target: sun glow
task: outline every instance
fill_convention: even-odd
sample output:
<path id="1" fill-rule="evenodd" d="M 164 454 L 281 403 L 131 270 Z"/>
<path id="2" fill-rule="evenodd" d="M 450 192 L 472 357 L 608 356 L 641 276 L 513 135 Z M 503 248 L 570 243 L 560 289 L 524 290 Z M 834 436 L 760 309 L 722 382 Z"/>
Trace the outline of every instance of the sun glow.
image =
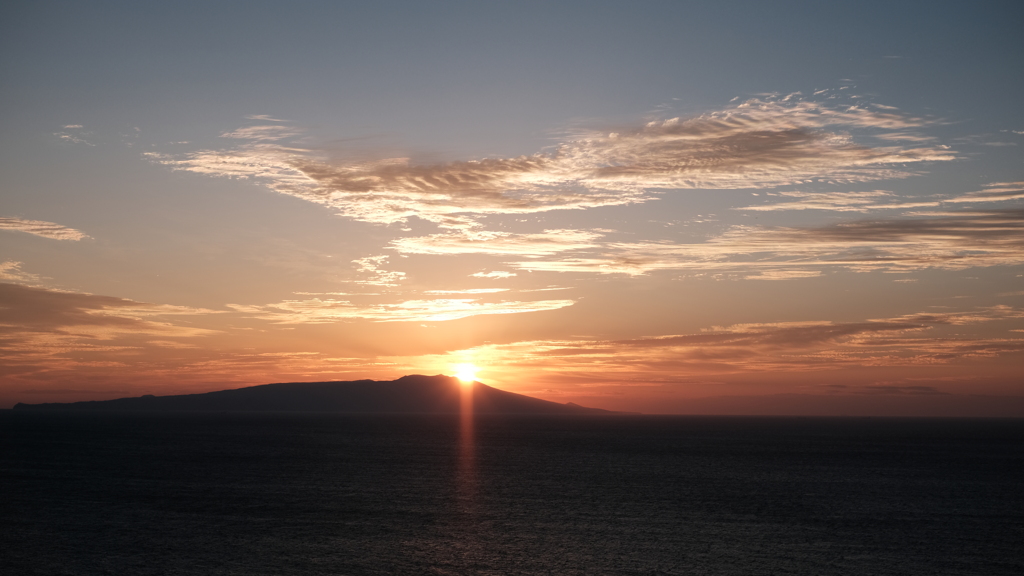
<path id="1" fill-rule="evenodd" d="M 455 369 L 455 375 L 464 385 L 475 381 L 477 373 L 479 369 L 473 364 L 459 364 L 452 367 Z"/>

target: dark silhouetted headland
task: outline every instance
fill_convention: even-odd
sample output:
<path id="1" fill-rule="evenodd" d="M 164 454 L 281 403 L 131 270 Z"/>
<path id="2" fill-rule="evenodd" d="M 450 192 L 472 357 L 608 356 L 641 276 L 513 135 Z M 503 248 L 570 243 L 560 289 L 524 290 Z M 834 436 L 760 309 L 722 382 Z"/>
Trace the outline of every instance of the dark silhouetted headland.
<path id="1" fill-rule="evenodd" d="M 457 378 L 441 375 L 433 376 L 411 375 L 392 381 L 363 380 L 343 382 L 280 383 L 198 394 L 166 396 L 145 396 L 102 401 L 87 401 L 70 403 L 18 404 L 13 408 L 20 410 L 129 411 L 261 412 L 321 412 L 366 414 L 379 413 L 439 414 L 460 412 L 460 399 L 464 387 L 471 387 L 474 414 L 616 414 L 610 411 L 580 406 L 572 403 L 562 404 L 500 390 L 477 382 L 462 384 Z"/>

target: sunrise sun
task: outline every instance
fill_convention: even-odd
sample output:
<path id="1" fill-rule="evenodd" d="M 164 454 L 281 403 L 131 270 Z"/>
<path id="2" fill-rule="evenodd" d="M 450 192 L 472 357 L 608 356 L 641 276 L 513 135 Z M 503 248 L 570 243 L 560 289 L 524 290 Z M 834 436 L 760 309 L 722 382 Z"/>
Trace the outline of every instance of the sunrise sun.
<path id="1" fill-rule="evenodd" d="M 464 384 L 470 383 L 476 380 L 476 374 L 479 370 L 474 364 L 459 364 L 452 367 L 455 369 L 455 376 Z"/>

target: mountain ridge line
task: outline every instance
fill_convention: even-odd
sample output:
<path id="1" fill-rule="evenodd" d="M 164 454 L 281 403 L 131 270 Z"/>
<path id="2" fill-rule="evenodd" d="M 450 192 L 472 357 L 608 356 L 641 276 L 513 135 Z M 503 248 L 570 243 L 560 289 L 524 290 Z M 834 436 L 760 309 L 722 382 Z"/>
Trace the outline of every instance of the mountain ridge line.
<path id="1" fill-rule="evenodd" d="M 162 396 L 148 395 L 115 399 L 64 403 L 16 404 L 13 410 L 26 411 L 59 410 L 65 411 L 216 412 L 310 412 L 364 414 L 456 414 L 462 411 L 463 394 L 468 394 L 475 414 L 576 414 L 607 415 L 631 413 L 584 407 L 573 403 L 562 404 L 498 389 L 476 381 L 464 384 L 454 377 L 442 375 L 408 375 L 391 381 L 377 381 L 368 379 L 345 381 L 275 383 L 202 393 Z"/>

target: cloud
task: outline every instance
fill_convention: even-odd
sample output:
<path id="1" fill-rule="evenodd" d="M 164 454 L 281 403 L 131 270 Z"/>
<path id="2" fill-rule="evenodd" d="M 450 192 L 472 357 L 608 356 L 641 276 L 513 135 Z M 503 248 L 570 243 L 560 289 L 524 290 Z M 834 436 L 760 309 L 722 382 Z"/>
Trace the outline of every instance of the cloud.
<path id="1" fill-rule="evenodd" d="M 360 284 L 388 287 L 397 287 L 399 282 L 405 279 L 405 272 L 384 270 L 380 267 L 386 262 L 389 257 L 388 255 L 379 255 L 377 256 L 369 256 L 351 261 L 356 264 L 359 271 L 370 274 L 371 278 L 367 280 L 354 281 Z"/>
<path id="2" fill-rule="evenodd" d="M 0 331 L 22 330 L 39 331 L 60 331 L 64 333 L 79 331 L 98 337 L 91 328 L 99 328 L 105 331 L 149 332 L 167 335 L 194 335 L 208 331 L 155 322 L 146 318 L 165 316 L 202 315 L 217 313 L 212 310 L 180 306 L 149 304 L 121 298 L 55 290 L 0 282 L 0 300 L 6 304 L 0 308 Z"/>
<path id="3" fill-rule="evenodd" d="M 510 290 L 506 288 L 481 288 L 479 289 L 449 290 L 428 290 L 424 293 L 431 294 L 446 295 L 455 294 L 482 294 L 503 292 Z"/>
<path id="4" fill-rule="evenodd" d="M 1024 311 L 1005 305 L 998 305 L 985 308 L 981 308 L 971 312 L 959 312 L 937 313 L 932 312 L 908 314 L 891 319 L 895 321 L 932 325 L 951 325 L 960 326 L 996 320 L 1024 318 Z"/>
<path id="5" fill-rule="evenodd" d="M 40 375 L 84 368 L 118 368 L 126 357 L 137 357 L 143 348 L 151 348 L 147 342 L 154 337 L 165 343 L 181 338 L 187 339 L 214 334 L 214 331 L 196 327 L 171 319 L 181 316 L 197 316 L 215 313 L 211 310 L 144 303 L 120 298 L 63 291 L 5 283 L 0 284 L 0 342 L 0 354 L 5 358 L 0 367 L 0 377 L 17 379 L 29 374 Z"/>
<path id="6" fill-rule="evenodd" d="M 67 133 L 55 133 L 53 134 L 62 140 L 62 141 L 74 144 L 82 144 L 90 146 L 95 146 L 95 144 L 86 140 L 82 137 Z"/>
<path id="7" fill-rule="evenodd" d="M 13 217 L 0 217 L 0 229 L 24 232 L 51 239 L 77 241 L 91 237 L 77 230 L 54 223 L 50 222 L 34 220 L 29 220 Z"/>
<path id="8" fill-rule="evenodd" d="M 539 381 L 602 382 L 618 385 L 624 382 L 667 383 L 680 381 L 680 374 L 696 376 L 735 374 L 747 372 L 810 372 L 861 367 L 946 365 L 962 361 L 1024 355 L 1024 338 L 991 338 L 966 336 L 961 328 L 952 334 L 943 327 L 969 325 L 1000 320 L 1018 320 L 1024 317 L 1024 311 L 1007 307 L 996 307 L 958 313 L 940 314 L 923 313 L 894 318 L 856 322 L 794 322 L 739 324 L 726 327 L 716 327 L 696 333 L 617 340 L 573 340 L 527 341 L 482 346 L 457 353 L 474 359 L 480 365 L 498 366 L 507 365 L 536 374 Z"/>
<path id="9" fill-rule="evenodd" d="M 597 247 L 596 239 L 603 237 L 600 233 L 578 230 L 546 230 L 541 233 L 526 234 L 473 230 L 466 230 L 457 233 L 437 234 L 420 237 L 401 238 L 390 242 L 389 247 L 403 254 L 482 254 L 536 256 L 545 256 L 566 251 L 578 250 Z"/>
<path id="10" fill-rule="evenodd" d="M 968 193 L 952 199 L 946 200 L 946 202 L 956 203 L 977 202 L 995 202 L 1024 199 L 1024 182 L 999 182 L 986 185 L 983 190 Z"/>
<path id="11" fill-rule="evenodd" d="M 24 388 L 40 389 L 91 388 L 110 395 L 123 394 L 117 390 L 152 391 L 155 386 L 171 394 L 196 385 L 203 370 L 191 366 L 198 361 L 225 354 L 217 350 L 215 338 L 224 333 L 196 325 L 208 316 L 225 312 L 192 307 L 155 304 L 114 297 L 4 283 L 0 284 L 0 394 L 5 394 L 4 401 L 14 403 L 11 391 Z M 215 380 L 219 386 L 230 379 L 248 384 L 254 378 L 251 373 Z M 74 400 L 75 392 L 68 392 L 68 401 Z M 230 346 L 237 350 L 237 340 L 232 339 Z"/>
<path id="12" fill-rule="evenodd" d="M 872 385 L 852 386 L 844 384 L 832 384 L 824 385 L 823 388 L 832 390 L 846 394 L 877 395 L 909 395 L 913 396 L 924 395 L 933 395 L 946 394 L 934 386 L 916 385 L 906 385 L 877 383 Z"/>
<path id="13" fill-rule="evenodd" d="M 264 306 L 228 305 L 233 309 L 248 316 L 282 324 L 319 324 L 358 319 L 371 320 L 376 322 L 433 321 L 448 321 L 479 315 L 508 314 L 553 310 L 573 305 L 574 300 L 551 300 L 527 302 L 514 301 L 482 302 L 476 299 L 450 299 L 410 300 L 398 303 L 363 306 L 357 306 L 348 301 L 315 298 L 306 300 L 290 300 Z"/>
<path id="14" fill-rule="evenodd" d="M 221 134 L 221 137 L 226 138 L 262 141 L 273 141 L 280 140 L 300 135 L 301 131 L 293 127 L 278 125 L 256 125 L 258 126 L 245 127 Z"/>
<path id="15" fill-rule="evenodd" d="M 268 115 L 248 115 L 244 118 L 251 120 L 263 121 L 276 122 L 287 122 L 287 120 L 274 118 Z"/>
<path id="16" fill-rule="evenodd" d="M 940 202 L 936 201 L 918 202 L 886 202 L 894 196 L 891 192 L 879 190 L 859 192 L 828 192 L 820 193 L 798 192 L 778 192 L 778 196 L 796 199 L 791 201 L 738 208 L 739 210 L 754 211 L 818 210 L 825 210 L 845 212 L 866 212 L 870 210 L 891 209 L 901 209 L 939 206 Z"/>
<path id="17" fill-rule="evenodd" d="M 935 140 L 935 137 L 931 136 L 907 132 L 896 132 L 881 133 L 874 135 L 874 137 L 881 140 L 911 142 L 931 142 Z"/>
<path id="18" fill-rule="evenodd" d="M 32 284 L 40 281 L 40 276 L 25 272 L 20 269 L 22 263 L 15 261 L 5 261 L 0 263 L 0 280 L 18 283 L 25 283 Z"/>
<path id="19" fill-rule="evenodd" d="M 557 291 L 564 290 L 573 289 L 573 287 L 561 286 L 548 286 L 550 287 L 531 289 L 522 289 L 518 292 L 529 292 L 552 291 Z"/>
<path id="20" fill-rule="evenodd" d="M 748 275 L 745 279 L 760 280 L 786 280 L 798 278 L 809 278 L 821 276 L 821 271 L 815 270 L 763 270 L 754 275 Z"/>
<path id="21" fill-rule="evenodd" d="M 501 271 L 492 271 L 490 272 L 478 272 L 470 275 L 471 277 L 484 278 L 500 279 L 514 277 L 517 275 L 513 272 Z"/>
<path id="22" fill-rule="evenodd" d="M 738 226 L 707 242 L 695 244 L 648 243 L 608 243 L 600 255 L 584 255 L 559 259 L 537 259 L 508 263 L 516 268 L 534 271 L 609 273 L 639 275 L 658 270 L 693 270 L 698 271 L 815 270 L 838 268 L 859 271 L 881 270 L 899 272 L 927 269 L 961 270 L 972 267 L 1005 266 L 1024 264 L 1024 209 L 961 212 L 935 212 L 912 217 L 883 220 L 866 220 L 809 228 L 761 228 Z"/>
<path id="23" fill-rule="evenodd" d="M 88 131 L 83 131 L 83 125 L 79 124 L 68 124 L 61 127 L 63 131 L 55 132 L 54 136 L 58 137 L 62 142 L 73 144 L 83 144 L 89 146 L 96 146 L 93 142 L 88 141 L 86 138 L 91 137 L 92 133 Z"/>
<path id="24" fill-rule="evenodd" d="M 179 156 L 147 154 L 152 160 L 173 168 L 207 175 L 256 179 L 273 190 L 324 205 L 351 219 L 379 223 L 400 222 L 414 216 L 446 226 L 467 228 L 472 218 L 490 214 L 525 214 L 560 209 L 581 209 L 643 202 L 666 190 L 692 188 L 771 188 L 802 183 L 815 179 L 831 182 L 859 182 L 908 176 L 908 165 L 956 159 L 956 154 L 941 146 L 902 146 L 886 140 L 855 139 L 854 132 L 911 133 L 931 122 L 886 108 L 863 104 L 842 106 L 802 100 L 791 97 L 750 100 L 723 110 L 689 118 L 676 118 L 602 132 L 578 132 L 550 150 L 513 158 L 492 158 L 417 165 L 404 158 L 348 163 L 331 161 L 314 149 L 280 143 L 291 134 L 287 126 L 257 126 L 229 132 L 225 136 L 252 140 L 230 150 L 202 150 Z"/>

